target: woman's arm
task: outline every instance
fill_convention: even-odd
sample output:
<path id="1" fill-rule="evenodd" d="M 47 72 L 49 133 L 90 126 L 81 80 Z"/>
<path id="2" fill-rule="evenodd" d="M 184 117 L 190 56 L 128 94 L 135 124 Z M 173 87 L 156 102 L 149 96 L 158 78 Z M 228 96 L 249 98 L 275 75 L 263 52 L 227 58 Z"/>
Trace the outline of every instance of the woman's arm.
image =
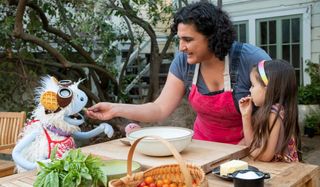
<path id="1" fill-rule="evenodd" d="M 267 145 L 266 149 L 258 158 L 258 160 L 263 161 L 270 161 L 274 158 L 276 151 L 276 149 L 280 133 L 280 128 L 282 124 L 282 120 L 278 117 L 271 132 L 269 137 L 267 141 Z M 273 127 L 272 126 L 272 124 L 276 117 L 276 114 L 274 113 L 270 113 L 269 120 L 269 128 Z M 259 148 L 257 149 L 250 154 L 254 157 L 258 155 L 259 152 L 260 154 L 261 149 Z"/>
<path id="2" fill-rule="evenodd" d="M 176 108 L 180 103 L 185 93 L 185 89 L 183 81 L 177 78 L 176 76 L 169 72 L 166 82 L 163 88 L 159 97 L 153 102 L 148 103 L 144 104 L 131 104 L 109 103 L 99 103 L 89 108 L 87 112 L 88 117 L 103 120 L 107 120 L 111 119 L 115 117 L 121 117 L 126 118 L 132 120 L 144 122 L 156 122 L 161 121 L 168 117 Z"/>

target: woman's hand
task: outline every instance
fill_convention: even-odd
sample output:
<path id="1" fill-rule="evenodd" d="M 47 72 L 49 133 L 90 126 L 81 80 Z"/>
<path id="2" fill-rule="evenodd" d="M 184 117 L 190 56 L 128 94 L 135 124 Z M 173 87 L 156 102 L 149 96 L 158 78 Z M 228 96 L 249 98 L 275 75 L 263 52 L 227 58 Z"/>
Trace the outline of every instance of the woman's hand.
<path id="1" fill-rule="evenodd" d="M 89 108 L 88 109 L 86 113 L 87 116 L 94 119 L 104 120 L 108 120 L 113 118 L 116 117 L 115 114 L 115 104 L 106 102 L 102 102 L 92 106 Z"/>
<path id="2" fill-rule="evenodd" d="M 239 100 L 239 106 L 242 117 L 244 117 L 251 116 L 252 112 L 252 100 L 251 96 L 246 96 L 248 97 L 244 97 Z"/>

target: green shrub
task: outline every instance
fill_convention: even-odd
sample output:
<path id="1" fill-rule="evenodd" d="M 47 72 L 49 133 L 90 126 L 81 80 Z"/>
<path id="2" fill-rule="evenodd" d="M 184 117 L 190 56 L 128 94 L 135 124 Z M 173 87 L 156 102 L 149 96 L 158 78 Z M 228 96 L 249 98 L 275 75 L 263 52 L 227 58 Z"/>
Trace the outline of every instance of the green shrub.
<path id="1" fill-rule="evenodd" d="M 299 104 L 320 104 L 320 85 L 314 85 L 310 84 L 306 86 L 304 86 L 299 88 L 298 93 L 298 100 Z"/>
<path id="2" fill-rule="evenodd" d="M 310 61 L 308 61 L 307 64 L 306 72 L 309 74 L 311 80 L 311 84 L 304 86 L 299 87 L 298 94 L 298 100 L 299 104 L 320 104 L 320 64 L 313 63 Z"/>
<path id="3" fill-rule="evenodd" d="M 319 132 L 320 126 L 320 111 L 316 111 L 314 112 L 313 112 L 307 115 L 304 121 L 305 127 L 306 127 L 314 129 L 318 132 Z"/>

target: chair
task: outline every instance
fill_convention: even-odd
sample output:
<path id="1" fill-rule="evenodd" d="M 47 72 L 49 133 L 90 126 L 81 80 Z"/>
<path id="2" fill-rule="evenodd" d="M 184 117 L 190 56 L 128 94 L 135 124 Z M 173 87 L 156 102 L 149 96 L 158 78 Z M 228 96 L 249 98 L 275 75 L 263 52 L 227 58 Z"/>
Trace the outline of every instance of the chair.
<path id="1" fill-rule="evenodd" d="M 23 112 L 0 112 L 0 152 L 3 156 L 1 157 L 4 157 L 4 155 L 11 155 L 13 149 L 17 141 L 18 137 L 19 134 L 22 128 L 26 118 L 26 114 L 23 110 Z M 8 175 L 13 174 L 15 165 L 13 161 L 1 159 L 0 162 L 0 177 L 6 176 Z"/>

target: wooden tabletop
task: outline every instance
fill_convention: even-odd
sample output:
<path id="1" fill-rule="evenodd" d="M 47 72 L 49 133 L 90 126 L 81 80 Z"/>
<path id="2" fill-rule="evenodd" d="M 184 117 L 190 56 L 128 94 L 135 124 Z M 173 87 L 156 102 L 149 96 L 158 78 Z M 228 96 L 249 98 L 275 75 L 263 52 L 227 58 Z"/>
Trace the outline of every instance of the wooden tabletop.
<path id="1" fill-rule="evenodd" d="M 196 140 L 192 140 L 189 146 L 180 153 L 182 157 L 186 162 L 195 164 L 201 167 L 207 173 L 211 171 L 215 163 L 220 162 L 227 160 L 234 159 L 239 159 L 245 157 L 248 153 L 247 147 L 238 145 L 227 144 L 214 142 Z M 81 148 L 84 153 L 91 153 L 95 155 L 113 159 L 123 159 L 127 160 L 128 153 L 130 148 L 130 146 L 122 144 L 119 138 L 116 140 L 110 141 Z M 146 168 L 154 167 L 156 166 L 168 164 L 175 164 L 177 163 L 176 159 L 172 156 L 158 157 L 154 157 L 145 155 L 135 150 L 134 152 L 133 159 L 141 164 Z M 152 147 L 149 148 L 152 149 Z"/>
<path id="2" fill-rule="evenodd" d="M 273 162 L 266 162 L 254 161 L 248 157 L 241 159 L 249 163 L 249 165 L 257 168 L 261 171 L 265 173 L 270 173 L 270 179 L 265 179 L 265 187 L 273 186 L 278 187 L 286 186 L 295 187 L 320 187 L 320 167 L 316 165 L 313 165 L 301 163 L 295 163 Z M 232 181 L 227 181 L 211 173 L 206 175 L 208 179 L 209 186 L 230 187 L 234 187 Z"/>
<path id="3" fill-rule="evenodd" d="M 16 174 L 9 176 L 1 178 L 0 179 L 0 187 L 32 187 L 34 182 L 36 178 L 36 171 L 29 171 L 27 172 Z"/>
<path id="4" fill-rule="evenodd" d="M 248 162 L 252 166 L 257 167 L 260 171 L 271 174 L 271 179 L 265 179 L 265 187 L 274 186 L 279 187 L 283 186 L 298 187 L 302 186 L 305 187 L 320 187 L 320 167 L 316 165 L 313 165 L 301 163 L 294 163 L 272 162 L 264 162 L 254 161 L 246 157 L 242 159 Z M 32 186 L 36 178 L 36 171 L 31 171 L 23 173 L 17 174 L 6 177 L 0 178 L 0 187 L 18 186 L 25 187 Z M 216 187 L 216 186 L 223 187 L 233 187 L 233 182 L 222 179 L 209 172 L 207 175 L 209 186 Z M 227 160 L 219 160 L 215 163 L 210 165 L 214 168 Z M 95 148 L 94 150 L 96 151 L 97 145 L 87 146 L 81 149 L 87 150 L 91 147 Z M 223 145 L 227 151 L 231 147 L 236 148 L 232 146 L 234 145 L 225 144 Z M 211 146 L 216 145 L 206 142 L 201 142 L 201 144 L 207 144 Z M 103 158 L 108 159 L 105 155 L 99 155 Z M 220 144 L 216 144 L 217 146 L 217 151 L 219 148 Z M 197 157 L 201 158 L 202 154 Z M 123 155 L 121 156 L 125 157 L 128 155 Z M 97 152 L 91 152 L 94 154 Z M 169 157 L 163 157 L 168 159 Z M 103 143 L 108 144 L 109 142 Z M 229 158 L 232 159 L 232 157 Z"/>

